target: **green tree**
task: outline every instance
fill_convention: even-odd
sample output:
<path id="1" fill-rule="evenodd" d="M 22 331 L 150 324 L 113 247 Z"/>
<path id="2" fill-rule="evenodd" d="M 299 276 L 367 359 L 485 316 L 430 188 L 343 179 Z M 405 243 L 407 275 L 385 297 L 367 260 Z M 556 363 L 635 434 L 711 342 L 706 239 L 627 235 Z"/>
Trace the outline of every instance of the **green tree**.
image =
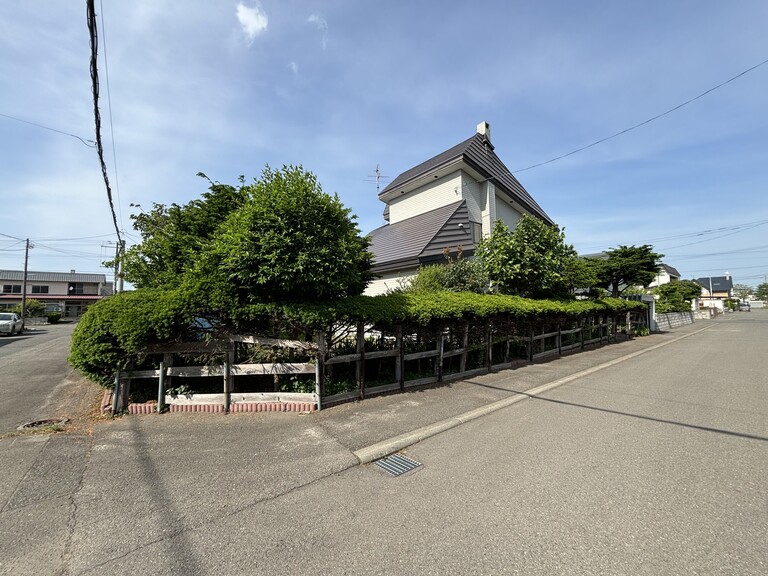
<path id="1" fill-rule="evenodd" d="M 755 297 L 760 300 L 764 301 L 768 301 L 768 282 L 762 283 L 757 286 L 755 292 Z"/>
<path id="2" fill-rule="evenodd" d="M 753 293 L 753 288 L 747 285 L 743 284 L 735 284 L 733 287 L 734 294 L 739 297 L 739 300 L 746 301 L 749 296 Z"/>
<path id="3" fill-rule="evenodd" d="M 701 286 L 697 283 L 691 280 L 679 280 L 681 281 L 671 282 L 658 287 L 653 291 L 660 296 L 657 305 L 657 312 L 661 313 L 689 311 L 693 300 L 701 295 Z"/>
<path id="4" fill-rule="evenodd" d="M 155 203 L 150 211 L 132 215 L 134 229 L 140 233 L 142 242 L 127 249 L 124 258 L 123 277 L 137 288 L 173 286 L 177 285 L 185 271 L 189 268 L 197 253 L 204 250 L 211 237 L 228 215 L 242 206 L 246 197 L 245 189 L 208 181 L 210 185 L 209 190 L 202 194 L 202 198 L 194 200 L 185 205 L 173 204 L 169 206 Z"/>
<path id="5" fill-rule="evenodd" d="M 475 254 L 481 260 L 493 287 L 501 293 L 534 298 L 542 298 L 566 295 L 570 287 L 566 276 L 567 266 L 576 255 L 574 248 L 565 243 L 563 230 L 556 226 L 551 226 L 539 219 L 528 215 L 523 215 L 514 230 L 510 231 L 502 221 L 497 221 L 490 236 L 482 240 L 477 247 Z"/>
<path id="6" fill-rule="evenodd" d="M 569 292 L 574 293 L 578 290 L 589 291 L 599 283 L 595 268 L 589 260 L 574 255 L 565 260 L 564 275 L 565 282 L 568 288 Z"/>
<path id="7" fill-rule="evenodd" d="M 197 253 L 187 285 L 201 298 L 220 310 L 237 308 L 263 302 L 321 302 L 341 297 L 361 294 L 372 277 L 370 270 L 373 256 L 368 250 L 370 240 L 361 236 L 349 209 L 345 208 L 338 197 L 324 194 L 315 176 L 299 167 L 285 166 L 280 171 L 265 167 L 260 179 L 242 188 L 247 198 L 241 207 L 233 211 L 215 232 L 205 250 Z"/>
<path id="8" fill-rule="evenodd" d="M 655 278 L 659 269 L 663 255 L 653 252 L 653 247 L 649 245 L 635 246 L 621 246 L 607 252 L 606 259 L 592 259 L 599 281 L 598 286 L 611 292 L 612 297 L 618 297 L 627 290 L 638 286 L 647 287 Z"/>

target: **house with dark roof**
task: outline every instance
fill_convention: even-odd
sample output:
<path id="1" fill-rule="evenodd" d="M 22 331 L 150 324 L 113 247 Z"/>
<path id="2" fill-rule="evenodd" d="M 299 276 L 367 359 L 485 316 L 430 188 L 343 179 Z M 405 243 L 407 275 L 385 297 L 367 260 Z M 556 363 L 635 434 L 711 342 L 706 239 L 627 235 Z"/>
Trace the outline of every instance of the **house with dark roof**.
<path id="1" fill-rule="evenodd" d="M 501 220 L 512 230 L 523 214 L 530 214 L 553 226 L 553 221 L 513 175 L 495 153 L 488 122 L 481 122 L 472 137 L 399 175 L 379 193 L 379 199 L 385 204 L 384 215 L 387 224 L 371 232 L 371 250 L 374 255 L 373 271 L 379 278 L 370 283 L 365 293 L 371 295 L 380 294 L 397 287 L 400 282 L 415 275 L 420 265 L 443 261 L 446 248 L 455 255 L 460 245 L 463 256 L 471 256 L 478 241 L 490 234 L 496 221 Z"/>
<path id="2" fill-rule="evenodd" d="M 702 292 L 701 303 L 702 307 L 717 308 L 724 311 L 724 301 L 733 297 L 733 284 L 732 277 L 727 274 L 726 276 L 712 277 L 704 277 L 695 279 L 695 282 L 702 286 Z"/>
<path id="3" fill-rule="evenodd" d="M 658 271 L 655 279 L 649 284 L 649 288 L 656 287 L 672 282 L 678 281 L 682 278 L 680 272 L 675 268 L 666 264 L 662 263 Z"/>
<path id="4" fill-rule="evenodd" d="M 70 273 L 28 271 L 26 275 L 26 298 L 40 301 L 45 305 L 48 312 L 56 311 L 67 317 L 78 317 L 94 302 L 112 293 L 112 288 L 104 274 L 92 274 L 76 273 L 73 269 Z M 0 309 L 9 309 L 21 304 L 25 281 L 24 271 L 0 270 Z"/>

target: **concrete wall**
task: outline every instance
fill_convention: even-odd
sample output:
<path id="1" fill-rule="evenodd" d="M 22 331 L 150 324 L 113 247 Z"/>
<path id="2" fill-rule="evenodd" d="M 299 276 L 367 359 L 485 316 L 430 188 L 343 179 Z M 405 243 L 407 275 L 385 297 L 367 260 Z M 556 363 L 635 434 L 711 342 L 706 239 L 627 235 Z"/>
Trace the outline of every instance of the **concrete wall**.
<path id="1" fill-rule="evenodd" d="M 694 323 L 693 312 L 675 312 L 677 313 L 656 314 L 655 318 L 656 324 L 659 330 L 669 329 L 685 325 Z"/>

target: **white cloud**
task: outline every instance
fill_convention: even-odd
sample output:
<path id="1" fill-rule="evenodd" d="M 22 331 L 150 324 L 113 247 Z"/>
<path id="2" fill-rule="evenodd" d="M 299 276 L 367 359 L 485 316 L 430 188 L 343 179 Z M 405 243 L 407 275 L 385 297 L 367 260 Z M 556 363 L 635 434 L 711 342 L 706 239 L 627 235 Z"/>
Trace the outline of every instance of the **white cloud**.
<path id="1" fill-rule="evenodd" d="M 245 35 L 248 39 L 249 46 L 252 44 L 256 37 L 263 33 L 267 28 L 268 24 L 268 18 L 266 13 L 261 7 L 257 5 L 249 7 L 242 3 L 238 3 L 236 11 L 237 18 Z"/>
<path id="2" fill-rule="evenodd" d="M 328 25 L 326 20 L 321 16 L 317 14 L 313 14 L 308 17 L 307 22 L 316 25 L 317 29 L 322 33 L 321 40 L 322 49 L 325 50 L 327 46 L 328 32 Z"/>
<path id="3" fill-rule="evenodd" d="M 299 66 L 295 61 L 291 61 L 287 66 L 293 74 L 298 74 L 299 70 Z"/>

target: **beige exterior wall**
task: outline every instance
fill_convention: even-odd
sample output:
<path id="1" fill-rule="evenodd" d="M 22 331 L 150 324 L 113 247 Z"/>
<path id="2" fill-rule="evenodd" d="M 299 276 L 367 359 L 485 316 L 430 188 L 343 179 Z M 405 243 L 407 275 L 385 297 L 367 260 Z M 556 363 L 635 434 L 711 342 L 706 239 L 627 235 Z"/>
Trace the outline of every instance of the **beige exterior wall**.
<path id="1" fill-rule="evenodd" d="M 375 279 L 369 283 L 364 292 L 365 296 L 374 296 L 384 294 L 389 291 L 399 288 L 404 283 L 417 274 L 417 269 L 407 269 L 388 274 L 384 274 L 379 278 Z"/>
<path id="2" fill-rule="evenodd" d="M 462 180 L 460 170 L 429 183 L 392 200 L 389 204 L 390 223 L 392 224 L 458 201 L 462 199 Z"/>
<path id="3" fill-rule="evenodd" d="M 473 178 L 465 172 L 461 171 L 461 183 L 462 197 L 466 202 L 470 221 L 482 224 L 483 202 L 481 191 L 481 185 Z"/>
<path id="4" fill-rule="evenodd" d="M 521 217 L 521 213 L 516 210 L 504 201 L 503 198 L 497 196 L 496 209 L 496 215 L 497 219 L 503 221 L 507 227 L 511 230 L 515 228 Z"/>

